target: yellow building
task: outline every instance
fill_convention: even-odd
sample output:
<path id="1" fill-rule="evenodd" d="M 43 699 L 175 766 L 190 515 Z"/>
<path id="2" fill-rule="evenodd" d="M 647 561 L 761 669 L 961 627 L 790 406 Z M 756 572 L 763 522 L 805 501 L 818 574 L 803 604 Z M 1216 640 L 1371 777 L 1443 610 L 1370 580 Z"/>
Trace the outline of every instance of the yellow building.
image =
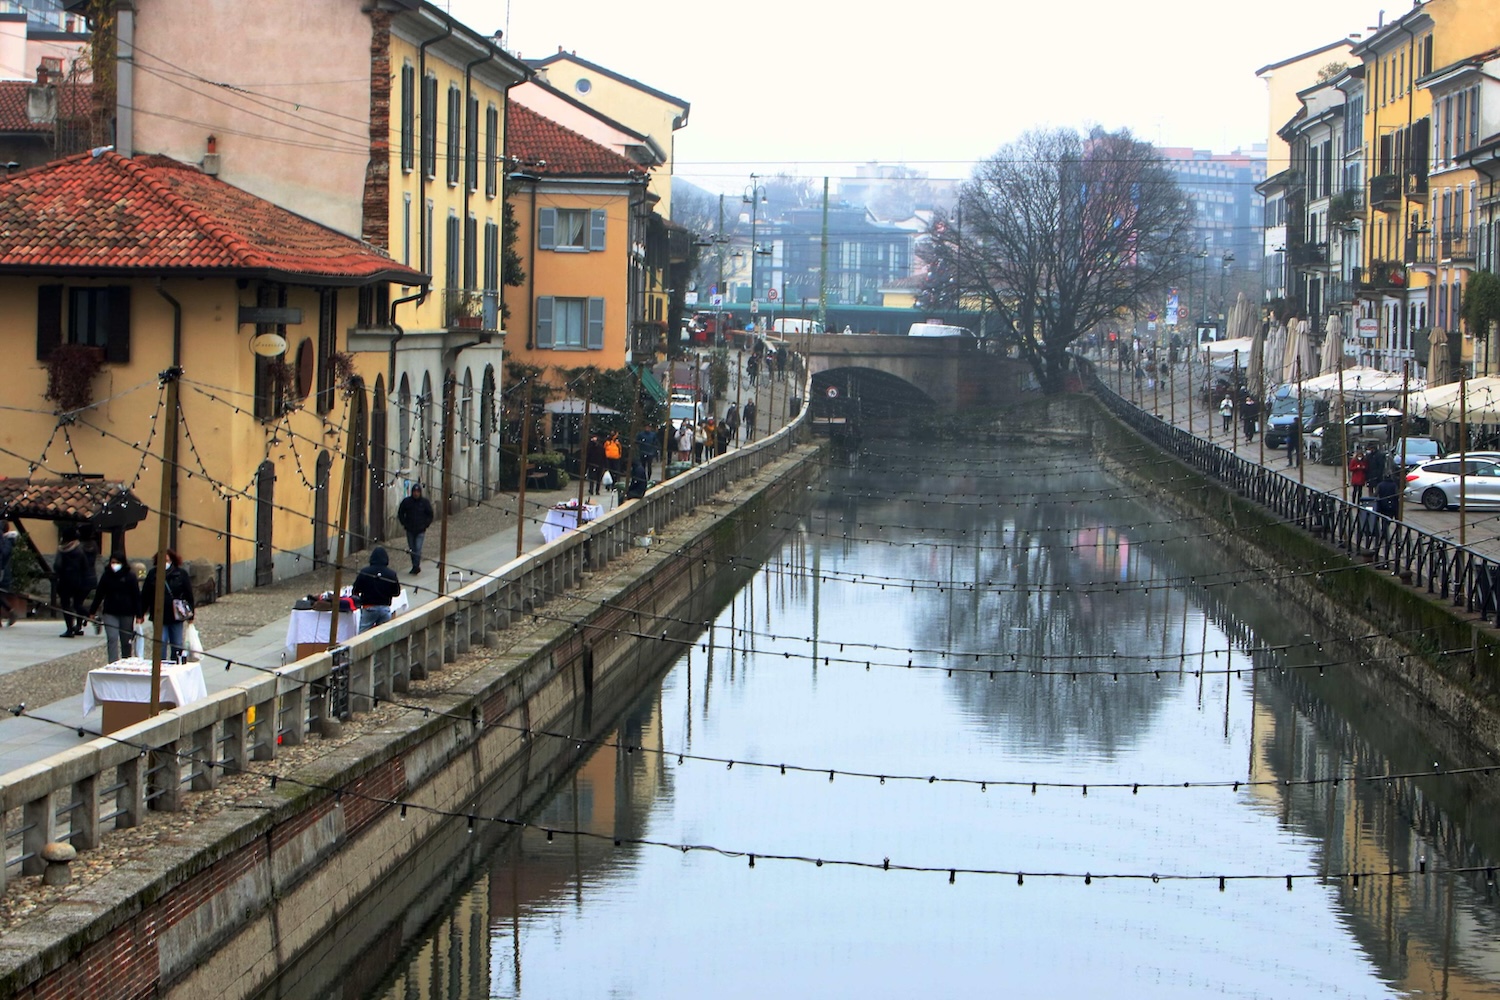
<path id="1" fill-rule="evenodd" d="M 665 263 L 650 259 L 661 242 L 650 235 L 654 197 L 648 191 L 648 173 L 634 162 L 524 106 L 512 105 L 509 115 L 512 156 L 517 158 L 511 208 L 519 224 L 518 242 L 527 278 L 513 302 L 509 358 L 548 369 L 588 366 L 616 369 L 631 361 L 654 362 L 655 338 L 647 308 L 648 282 L 658 282 Z"/>
<path id="2" fill-rule="evenodd" d="M 379 446 L 371 422 L 369 385 L 355 371 L 337 333 L 371 289 L 390 281 L 422 286 L 426 278 L 377 249 L 296 215 L 166 156 L 124 157 L 108 151 L 71 157 L 0 180 L 0 338 L 13 365 L 5 398 L 11 409 L 0 428 L 0 472 L 11 478 L 99 480 L 135 494 L 153 513 L 127 542 L 131 556 L 148 558 L 156 545 L 157 511 L 173 510 L 169 542 L 186 559 L 220 566 L 224 585 L 237 589 L 303 571 L 329 556 L 351 427 L 355 443 L 348 528 L 363 540 L 382 511 L 381 484 L 370 476 L 365 438 Z M 165 410 L 162 373 L 180 367 L 178 420 Z M 260 345 L 283 343 L 284 355 L 272 358 L 251 350 L 260 334 Z M 56 539 L 39 536 L 36 543 L 46 551 Z"/>

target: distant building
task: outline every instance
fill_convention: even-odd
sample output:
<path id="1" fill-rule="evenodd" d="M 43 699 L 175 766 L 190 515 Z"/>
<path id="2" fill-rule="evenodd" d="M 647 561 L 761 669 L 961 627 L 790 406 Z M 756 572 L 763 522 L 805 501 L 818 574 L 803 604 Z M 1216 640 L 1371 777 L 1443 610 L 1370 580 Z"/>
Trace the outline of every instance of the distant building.
<path id="1" fill-rule="evenodd" d="M 1224 290 L 1223 298 L 1231 300 L 1250 274 L 1258 286 L 1261 239 L 1262 199 L 1255 187 L 1266 178 L 1266 146 L 1259 142 L 1248 149 L 1223 153 L 1179 147 L 1158 148 L 1166 167 L 1193 205 L 1193 245 L 1208 254 L 1205 286 L 1197 290 L 1197 303 L 1187 302 L 1185 307 L 1201 316 L 1215 316 L 1226 311 L 1230 303 L 1221 301 L 1220 290 Z"/>

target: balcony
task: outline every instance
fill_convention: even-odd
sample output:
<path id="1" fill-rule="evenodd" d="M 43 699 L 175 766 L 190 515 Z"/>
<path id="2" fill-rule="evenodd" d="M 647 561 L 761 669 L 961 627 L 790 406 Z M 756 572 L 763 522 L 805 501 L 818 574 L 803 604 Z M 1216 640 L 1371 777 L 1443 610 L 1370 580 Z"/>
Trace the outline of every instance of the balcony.
<path id="1" fill-rule="evenodd" d="M 1371 178 L 1369 184 L 1369 198 L 1371 206 L 1377 210 L 1387 212 L 1394 211 L 1399 208 L 1402 196 L 1400 178 L 1395 174 L 1383 174 Z"/>
<path id="2" fill-rule="evenodd" d="M 1290 263 L 1293 267 L 1321 267 L 1328 264 L 1328 249 L 1326 243 L 1306 243 L 1288 247 L 1288 255 Z"/>
<path id="3" fill-rule="evenodd" d="M 492 290 L 450 289 L 444 291 L 443 308 L 443 324 L 446 329 L 472 331 L 482 333 L 500 332 L 500 292 Z"/>
<path id="4" fill-rule="evenodd" d="M 1367 269 L 1351 268 L 1351 275 L 1361 293 L 1378 293 L 1390 290 L 1404 290 L 1407 286 L 1407 278 L 1405 266 L 1401 262 L 1393 261 L 1374 260 Z"/>
<path id="5" fill-rule="evenodd" d="M 1479 242 L 1478 234 L 1471 230 L 1457 230 L 1443 235 L 1440 241 L 1441 260 L 1457 264 L 1473 264 L 1475 260 L 1475 251 Z"/>

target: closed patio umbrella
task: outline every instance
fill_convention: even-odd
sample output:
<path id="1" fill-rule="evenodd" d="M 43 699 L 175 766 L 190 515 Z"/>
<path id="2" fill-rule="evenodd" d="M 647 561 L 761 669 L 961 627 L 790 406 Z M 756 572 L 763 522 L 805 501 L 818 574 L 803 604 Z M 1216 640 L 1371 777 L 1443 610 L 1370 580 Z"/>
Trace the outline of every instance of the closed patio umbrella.
<path id="1" fill-rule="evenodd" d="M 1429 355 L 1427 361 L 1427 374 L 1426 381 L 1429 386 L 1445 385 L 1450 379 L 1450 352 L 1447 333 L 1442 328 L 1434 327 L 1429 334 Z"/>

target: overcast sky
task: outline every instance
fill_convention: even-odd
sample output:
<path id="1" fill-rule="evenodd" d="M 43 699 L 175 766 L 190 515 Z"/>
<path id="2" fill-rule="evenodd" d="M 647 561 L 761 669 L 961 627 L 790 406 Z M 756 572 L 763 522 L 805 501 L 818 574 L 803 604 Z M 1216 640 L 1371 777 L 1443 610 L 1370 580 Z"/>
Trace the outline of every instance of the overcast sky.
<path id="1" fill-rule="evenodd" d="M 481 32 L 505 29 L 507 48 L 527 59 L 567 50 L 692 103 L 690 124 L 677 133 L 677 173 L 714 190 L 738 190 L 749 173 L 787 169 L 809 176 L 849 173 L 853 164 L 874 160 L 908 164 L 938 176 L 968 176 L 971 164 L 1032 125 L 1127 126 L 1153 142 L 1226 151 L 1266 139 L 1266 86 L 1253 75 L 1259 67 L 1365 30 L 1379 15 L 1378 0 L 1264 0 L 1248 5 L 1204 0 L 1083 0 L 1075 3 L 942 0 L 843 2 L 836 0 L 749 0 L 736 4 L 675 0 L 646 5 L 598 0 L 447 0 L 453 15 Z M 1393 4 L 1387 18 L 1407 9 Z"/>

